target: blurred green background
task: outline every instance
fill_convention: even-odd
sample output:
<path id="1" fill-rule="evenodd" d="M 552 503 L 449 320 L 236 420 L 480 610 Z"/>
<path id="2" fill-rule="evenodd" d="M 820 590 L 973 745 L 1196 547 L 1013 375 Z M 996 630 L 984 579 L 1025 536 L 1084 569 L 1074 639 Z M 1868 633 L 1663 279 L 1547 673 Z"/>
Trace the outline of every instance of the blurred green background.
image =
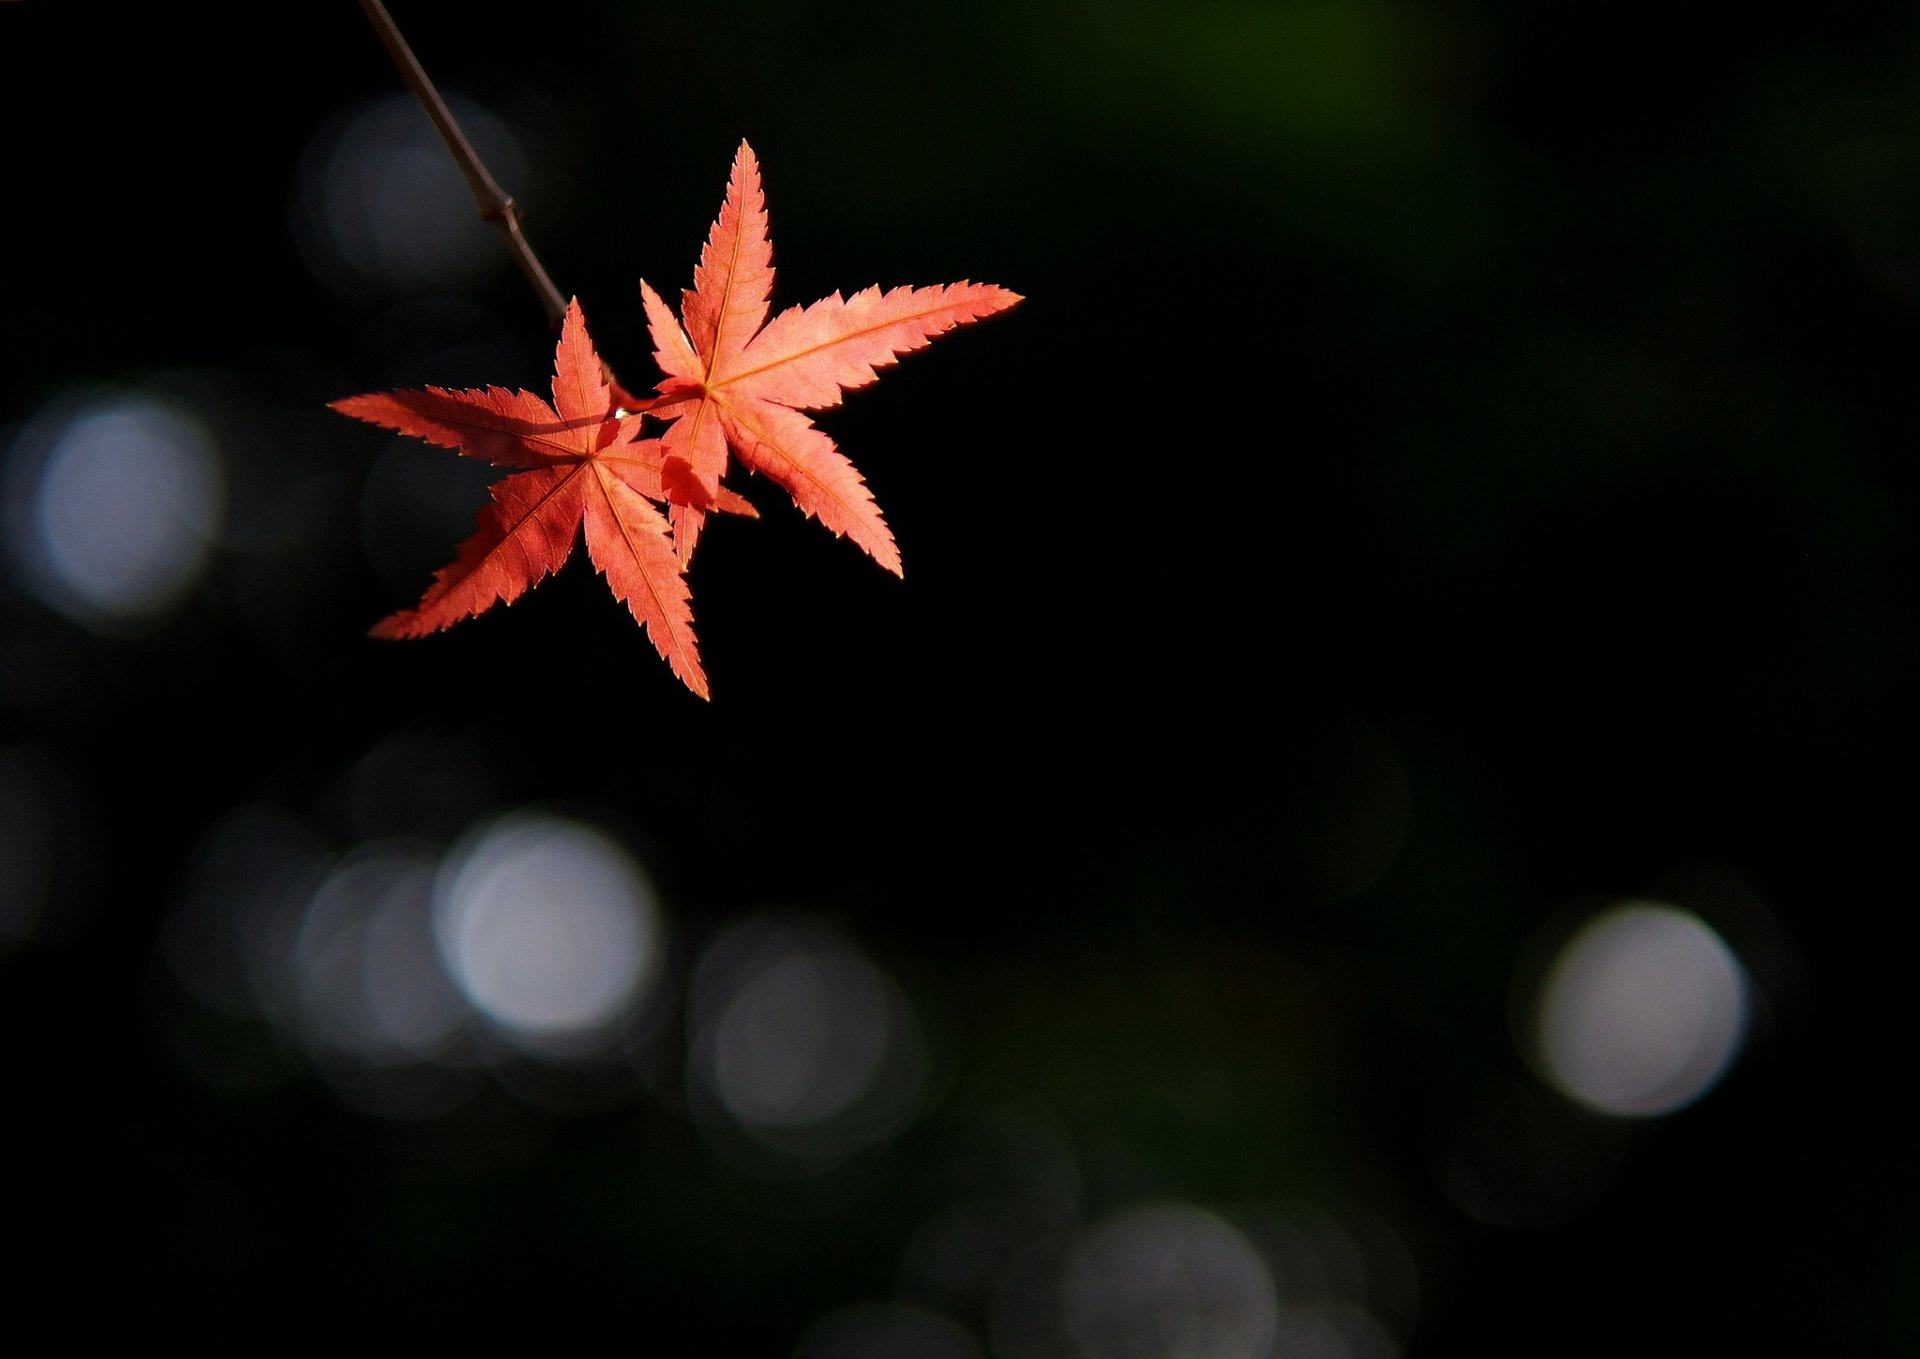
<path id="1" fill-rule="evenodd" d="M 614 1345 L 824 1359 L 1271 1359 L 1480 1353 L 1920 1353 L 1904 915 L 1912 896 L 1916 345 L 1920 300 L 1920 13 L 1891 3 L 1765 17 L 1747 7 L 1348 2 L 394 6 L 616 371 L 641 388 L 652 367 L 635 281 L 684 288 L 743 136 L 763 162 L 781 307 L 864 286 L 991 280 L 1028 301 L 912 356 L 819 421 L 866 475 L 906 559 L 900 582 L 748 480 L 764 518 L 713 526 L 689 575 L 714 702 L 691 699 L 581 561 L 522 601 L 417 644 L 370 642 L 366 626 L 416 597 L 468 526 L 490 472 L 333 415 L 329 399 L 402 386 L 545 385 L 553 351 L 544 320 L 352 4 L 208 15 L 29 1 L 0 7 L 0 318 L 0 1014 L 18 1243 L 108 1317 L 224 1344 Z"/>

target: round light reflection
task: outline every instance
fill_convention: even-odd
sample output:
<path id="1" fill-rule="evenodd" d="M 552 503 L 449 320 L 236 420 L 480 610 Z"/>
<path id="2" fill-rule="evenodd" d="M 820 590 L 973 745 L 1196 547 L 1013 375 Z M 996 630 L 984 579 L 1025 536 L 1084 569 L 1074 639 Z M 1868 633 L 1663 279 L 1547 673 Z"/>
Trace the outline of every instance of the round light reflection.
<path id="1" fill-rule="evenodd" d="M 607 837 L 578 823 L 551 816 L 522 814 L 491 824 L 450 855 L 435 888 L 434 931 L 449 971 L 470 1002 L 525 1047 L 570 1050 L 615 1026 L 630 1013 L 658 969 L 661 927 L 654 890 L 633 858 Z"/>
<path id="2" fill-rule="evenodd" d="M 315 1048 L 378 1063 L 401 1063 L 428 1057 L 444 1047 L 465 1020 L 466 1008 L 444 970 L 433 944 L 428 915 L 434 860 L 423 852 L 374 846 L 351 855 L 326 877 L 311 899 L 292 953 L 306 1039 Z"/>
<path id="3" fill-rule="evenodd" d="M 1718 1081 L 1742 1044 L 1748 1021 L 1748 990 L 1744 971 L 1726 944 L 1695 916 L 1671 907 L 1641 902 L 1620 905 L 1591 920 L 1562 949 L 1542 983 L 1533 1034 L 1544 1070 L 1567 1094 L 1596 1109 L 1616 1115 L 1648 1116 L 1669 1113 L 1697 1099 Z"/>
<path id="4" fill-rule="evenodd" d="M 303 161 L 296 208 L 297 233 L 317 271 L 335 282 L 367 281 L 408 291 L 454 285 L 482 268 L 502 266 L 507 258 L 493 229 L 480 221 L 460 173 L 416 103 L 402 94 L 370 100 L 315 136 Z M 461 125 L 495 177 L 524 194 L 527 162 L 510 130 L 492 115 L 456 97 L 449 100 Z"/>
<path id="5" fill-rule="evenodd" d="M 872 1082 L 886 1051 L 891 1032 L 886 980 L 863 959 L 851 953 L 808 948 L 773 960 L 741 986 L 721 1015 L 713 1037 L 712 1076 L 716 1093 L 741 1122 L 766 1129 L 807 1127 L 835 1117 L 854 1103 Z"/>
<path id="6" fill-rule="evenodd" d="M 7 505 L 16 570 L 25 585 L 52 606 L 89 628 L 113 632 L 145 623 L 169 610 L 196 584 L 204 570 L 224 498 L 223 480 L 213 437 L 200 419 L 174 404 L 143 395 L 94 396 L 48 412 L 28 426 L 13 447 L 7 469 Z"/>
<path id="7" fill-rule="evenodd" d="M 1066 1329 L 1087 1359 L 1149 1359 L 1177 1355 L 1185 1359 L 1270 1359 L 1276 1335 L 1278 1305 L 1273 1280 L 1257 1249 L 1238 1231 L 1215 1216 L 1182 1204 L 1138 1207 L 1109 1219 L 1086 1235 L 1069 1260 L 1061 1296 Z"/>
<path id="8" fill-rule="evenodd" d="M 905 996 L 865 953 L 830 929 L 808 923 L 749 920 L 734 927 L 711 945 L 696 972 L 690 997 L 691 1063 L 697 1091 L 764 1148 L 801 1161 L 829 1162 L 890 1138 L 914 1114 L 926 1073 L 926 1058 L 917 1020 Z"/>

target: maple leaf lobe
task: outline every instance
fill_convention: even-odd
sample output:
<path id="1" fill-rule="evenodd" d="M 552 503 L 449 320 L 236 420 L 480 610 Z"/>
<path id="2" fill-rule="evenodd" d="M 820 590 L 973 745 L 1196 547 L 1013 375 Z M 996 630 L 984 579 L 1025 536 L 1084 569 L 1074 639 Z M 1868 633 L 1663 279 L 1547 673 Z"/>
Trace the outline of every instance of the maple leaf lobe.
<path id="1" fill-rule="evenodd" d="M 894 539 L 859 471 L 802 412 L 838 405 L 844 392 L 873 383 L 879 370 L 951 329 L 1008 308 L 1023 298 L 997 285 L 968 282 L 929 287 L 867 288 L 849 298 L 837 293 L 766 320 L 773 274 L 767 216 L 757 157 L 744 139 L 736 151 L 725 199 L 701 252 L 691 289 L 683 291 L 680 319 L 643 279 L 639 285 L 662 374 L 652 415 L 670 423 L 661 441 L 665 460 L 663 478 L 682 561 L 688 559 L 731 454 L 784 487 L 799 508 L 838 535 L 850 537 L 886 570 L 903 572 Z"/>
<path id="2" fill-rule="evenodd" d="M 663 498 L 659 441 L 639 439 L 640 415 L 616 415 L 614 390 L 588 334 L 577 298 L 568 307 L 556 351 L 552 406 L 535 393 L 494 388 L 466 391 L 437 388 L 370 394 L 329 403 L 341 413 L 499 465 L 523 468 L 493 484 L 471 534 L 413 607 L 397 611 L 374 625 L 372 635 L 385 638 L 423 637 L 500 604 L 510 605 L 566 562 L 584 531 L 590 560 L 685 685 L 702 699 L 710 696 L 692 625 L 690 597 L 666 519 L 646 498 Z"/>

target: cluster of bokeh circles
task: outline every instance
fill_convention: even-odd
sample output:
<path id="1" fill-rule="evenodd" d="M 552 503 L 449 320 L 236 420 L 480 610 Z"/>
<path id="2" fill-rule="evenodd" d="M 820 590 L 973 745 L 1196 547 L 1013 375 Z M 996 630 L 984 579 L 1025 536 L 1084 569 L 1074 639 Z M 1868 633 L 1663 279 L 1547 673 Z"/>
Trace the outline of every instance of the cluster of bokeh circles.
<path id="1" fill-rule="evenodd" d="M 594 822 L 533 807 L 481 819 L 449 844 L 397 836 L 334 849 L 296 815 L 262 806 L 241 806 L 214 827 L 193 857 L 157 947 L 179 991 L 210 1011 L 267 1023 L 285 1050 L 365 1113 L 393 1119 L 449 1115 L 495 1082 L 562 1111 L 642 1097 L 654 1082 L 663 1043 L 683 1042 L 684 1087 L 669 1098 L 701 1121 L 717 1145 L 773 1169 L 826 1167 L 891 1137 L 920 1109 L 929 1060 L 913 1006 L 887 970 L 845 930 L 803 912 L 753 914 L 731 922 L 690 951 L 648 873 L 627 843 Z"/>
<path id="2" fill-rule="evenodd" d="M 763 1184 L 816 1180 L 889 1150 L 933 1117 L 962 1057 L 915 980 L 854 926 L 819 907 L 765 907 L 698 925 L 674 902 L 620 809 L 545 803 L 471 810 L 444 834 L 373 829 L 342 835 L 341 820 L 262 797 L 231 805 L 184 854 L 152 946 L 163 1035 L 180 1070 L 209 1087 L 263 1085 L 311 1076 L 358 1116 L 384 1124 L 427 1124 L 501 1097 L 545 1118 L 636 1106 L 686 1123 L 715 1163 Z M 938 1202 L 900 1232 L 892 1293 L 826 1309 L 796 1339 L 800 1359 L 1389 1359 L 1416 1333 L 1424 1263 L 1406 1233 L 1365 1202 L 1203 1202 L 1161 1191 L 1119 1202 L 1087 1193 L 1077 1149 L 1043 1107 L 955 1114 Z M 9 587 L 48 620 L 107 643 L 161 632 L 206 586 L 220 560 L 293 563 L 356 502 L 365 563 L 403 600 L 419 589 L 418 542 L 438 550 L 469 518 L 475 471 L 398 444 L 355 477 L 311 439 L 268 438 L 279 491 L 262 491 L 258 460 L 233 456 L 233 427 L 257 416 L 258 401 L 213 374 L 180 373 L 56 393 L 0 432 L 0 514 Z M 1707 1097 L 1732 1069 L 1770 1001 L 1762 961 L 1791 950 L 1751 893 L 1718 916 L 1686 893 L 1651 890 L 1564 908 L 1509 965 L 1515 1050 L 1537 1082 L 1524 1096 L 1609 1129 L 1646 1127 Z M 293 234 L 314 273 L 342 295 L 416 297 L 379 313 L 407 382 L 483 380 L 517 344 L 446 291 L 498 260 L 498 242 L 473 220 L 463 186 L 412 101 L 393 95 L 355 108 L 315 134 L 292 196 Z M 1338 793 L 1258 846 L 1290 864 L 1295 898 L 1335 910 L 1381 880 L 1400 850 L 1417 800 L 1391 740 L 1363 722 L 1340 729 L 1319 752 Z M 58 881 L 87 871 L 80 768 L 49 743 L 0 746 L 0 950 L 27 949 L 60 933 Z M 1498 1226 L 1550 1226 L 1591 1206 L 1611 1167 L 1530 1178 L 1512 1110 L 1498 1108 L 1433 1154 L 1435 1183 L 1464 1214 Z M 385 770 L 433 767 L 447 752 L 402 734 L 338 774 L 353 798 L 379 800 Z M 461 116 L 497 172 L 524 188 L 533 163 L 506 124 L 463 106 Z M 61 683 L 17 647 L 0 679 L 29 708 Z M 244 580 L 226 601 L 257 619 L 283 613 L 291 591 L 267 585 L 253 606 Z M 231 1024 L 230 1031 L 175 1021 L 182 1010 Z"/>
<path id="3" fill-rule="evenodd" d="M 630 838 L 604 818 L 531 806 L 479 817 L 449 840 L 389 835 L 340 846 L 295 810 L 249 802 L 221 817 L 186 860 L 155 945 L 155 967 L 170 1001 L 271 1035 L 269 1056 L 244 1058 L 194 1025 L 165 1022 L 179 1063 L 207 1085 L 271 1084 L 307 1071 L 361 1116 L 389 1123 L 456 1119 L 477 1100 L 504 1095 L 537 1117 L 564 1117 L 635 1105 L 690 1123 L 717 1163 L 765 1184 L 821 1176 L 885 1149 L 937 1105 L 945 1065 L 912 990 L 846 925 L 805 910 L 750 911 L 689 940 Z M 1089 1205 L 1074 1152 L 1044 1113 L 1001 1110 L 964 1116 L 948 1138 L 938 1204 L 899 1240 L 894 1294 L 831 1307 L 801 1333 L 794 1353 L 807 1359 L 969 1359 L 988 1354 L 1093 1359 L 1175 1354 L 1247 1359 L 1306 1354 L 1381 1359 L 1398 1354 L 1418 1308 L 1418 1274 L 1410 1248 L 1384 1219 L 1362 1204 L 1215 1207 L 1159 1195 L 1117 1208 Z M 355 798 L 379 800 L 383 770 L 433 759 L 433 743 L 402 735 L 368 753 L 339 783 Z"/>

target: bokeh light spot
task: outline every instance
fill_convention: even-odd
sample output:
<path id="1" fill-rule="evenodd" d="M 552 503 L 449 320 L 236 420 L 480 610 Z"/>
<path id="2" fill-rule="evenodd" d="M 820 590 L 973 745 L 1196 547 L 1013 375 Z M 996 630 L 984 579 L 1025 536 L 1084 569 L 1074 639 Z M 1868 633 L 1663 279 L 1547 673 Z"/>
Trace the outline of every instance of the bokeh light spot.
<path id="1" fill-rule="evenodd" d="M 710 945 L 695 976 L 690 1003 L 692 1071 L 701 1091 L 762 1146 L 796 1159 L 830 1161 L 890 1138 L 912 1114 L 925 1076 L 926 1061 L 917 1020 L 899 987 L 860 950 L 831 930 L 805 923 L 746 921 Z"/>
<path id="2" fill-rule="evenodd" d="M 870 965 L 853 954 L 800 950 L 774 961 L 743 984 L 721 1016 L 714 1039 L 713 1074 L 717 1094 L 743 1123 L 766 1128 L 800 1127 L 820 1123 L 844 1111 L 868 1087 L 885 1053 L 890 1027 L 885 983 Z"/>
<path id="3" fill-rule="evenodd" d="M 1533 1036 L 1546 1074 L 1570 1096 L 1598 1110 L 1617 1115 L 1649 1116 L 1669 1113 L 1697 1099 L 1717 1082 L 1743 1043 L 1748 1017 L 1748 989 L 1744 971 L 1724 941 L 1695 916 L 1667 906 L 1635 901 L 1612 908 L 1588 923 L 1561 950 L 1541 986 Z"/>
<path id="4" fill-rule="evenodd" d="M 1256 1244 L 1272 1276 L 1279 1305 L 1275 1359 L 1326 1355 L 1335 1359 L 1389 1359 L 1399 1351 L 1394 1335 L 1409 1332 L 1417 1306 L 1418 1275 L 1410 1253 L 1397 1231 L 1366 1206 L 1349 1203 L 1337 1214 L 1300 1202 L 1281 1209 L 1246 1206 L 1234 1213 L 1234 1222 Z"/>
<path id="5" fill-rule="evenodd" d="M 1075 1249 L 1067 1267 L 1061 1296 L 1067 1331 L 1087 1359 L 1269 1359 L 1275 1339 L 1278 1307 L 1273 1280 L 1257 1249 L 1237 1230 L 1213 1215 L 1185 1205 L 1163 1204 L 1128 1209 L 1091 1230 Z"/>
<path id="6" fill-rule="evenodd" d="M 1275 1343 L 1272 1352 L 1276 1359 L 1398 1359 L 1401 1350 L 1390 1334 L 1365 1310 L 1349 1304 L 1331 1303 L 1316 1306 L 1283 1306 L 1278 1313 Z"/>
<path id="7" fill-rule="evenodd" d="M 467 1010 L 443 969 L 433 944 L 429 915 L 435 859 L 423 851 L 374 846 L 351 854 L 325 878 L 313 895 L 294 945 L 293 960 L 305 1034 L 312 1046 L 374 1063 L 401 1063 L 432 1055 L 460 1027 Z"/>
<path id="8" fill-rule="evenodd" d="M 989 1307 L 994 1287 L 1012 1258 L 1037 1241 L 1069 1231 L 1079 1220 L 1080 1178 L 1078 1166 L 1063 1140 L 1052 1128 L 1010 1111 L 995 1111 L 972 1127 L 949 1171 L 956 1193 L 955 1199 L 923 1222 L 901 1248 L 898 1275 L 904 1293 L 948 1308 L 961 1315 L 978 1315 Z"/>
<path id="9" fill-rule="evenodd" d="M 524 1048 L 571 1056 L 591 1048 L 630 1014 L 658 970 L 661 926 L 654 890 L 634 859 L 608 837 L 581 824 L 553 816 L 520 814 L 487 825 L 449 856 L 435 890 L 434 931 L 449 970 L 468 1000 Z"/>
<path id="10" fill-rule="evenodd" d="M 431 915 L 431 866 L 401 867 L 382 893 L 380 910 L 366 923 L 360 979 L 366 1002 L 366 1012 L 386 1040 L 398 1048 L 419 1056 L 438 1055 L 463 1025 L 468 1009 L 446 972 L 433 935 Z"/>
<path id="11" fill-rule="evenodd" d="M 54 608 L 91 629 L 106 632 L 138 630 L 172 608 L 198 581 L 205 567 L 224 499 L 223 477 L 212 434 L 198 417 L 173 403 L 138 394 L 98 394 L 55 404 L 23 430 L 8 458 L 6 492 L 9 539 L 21 582 Z"/>
<path id="12" fill-rule="evenodd" d="M 410 292 L 456 284 L 483 268 L 504 265 L 507 258 L 492 228 L 479 221 L 465 183 L 419 107 L 404 94 L 367 101 L 314 136 L 305 153 L 295 207 L 296 233 L 316 271 L 335 284 L 370 283 Z M 456 97 L 448 99 L 461 125 L 496 179 L 526 193 L 527 161 L 514 137 L 498 119 Z"/>

